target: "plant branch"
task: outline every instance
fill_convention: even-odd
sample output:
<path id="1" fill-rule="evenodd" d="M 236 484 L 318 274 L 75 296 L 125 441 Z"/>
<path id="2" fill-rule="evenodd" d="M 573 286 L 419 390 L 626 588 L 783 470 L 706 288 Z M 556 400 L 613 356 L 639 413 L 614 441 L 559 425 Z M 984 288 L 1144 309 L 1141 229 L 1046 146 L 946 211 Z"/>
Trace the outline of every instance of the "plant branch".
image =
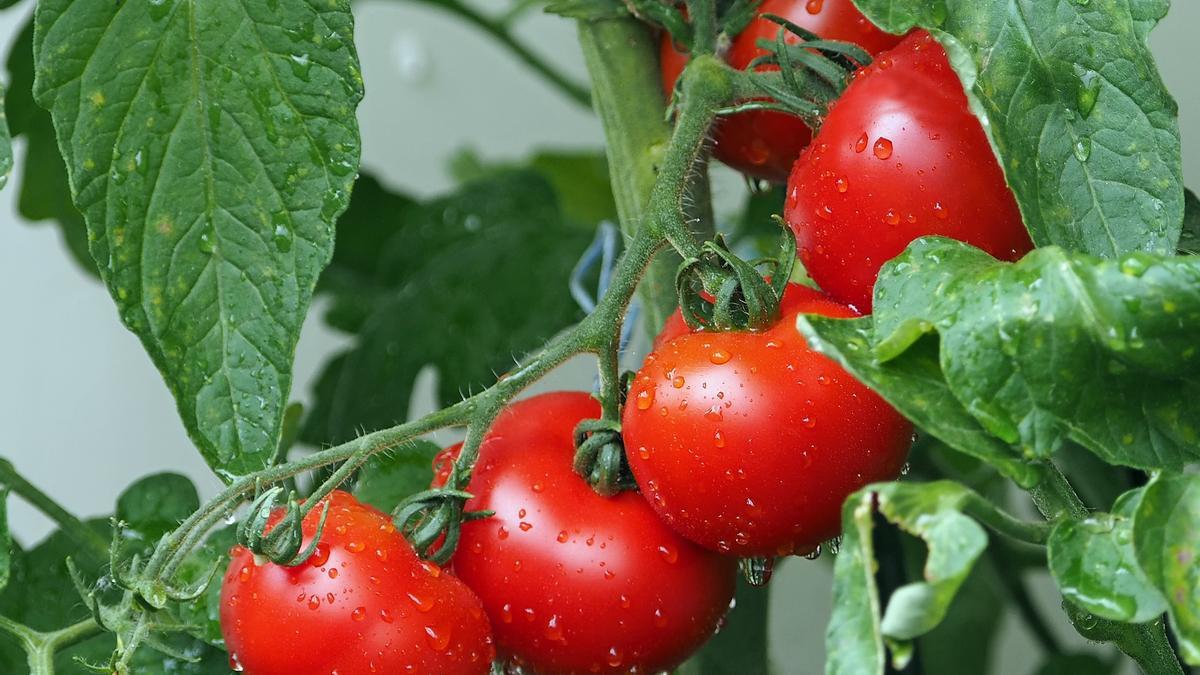
<path id="1" fill-rule="evenodd" d="M 51 497 L 32 484 L 20 474 L 9 460 L 0 458 L 0 483 L 51 519 L 77 544 L 82 547 L 84 554 L 98 562 L 108 561 L 109 542 L 79 519 L 60 505 Z"/>
<path id="2" fill-rule="evenodd" d="M 971 492 L 963 506 L 963 512 L 973 517 L 997 532 L 1013 539 L 1032 544 L 1044 545 L 1048 539 L 1051 528 L 1050 524 L 1046 522 L 1033 522 L 1020 520 L 1003 511 L 991 502 L 977 493 Z"/>
<path id="3" fill-rule="evenodd" d="M 0 615 L 0 629 L 13 635 L 21 644 L 27 655 L 27 660 L 31 675 L 53 675 L 55 671 L 54 664 L 55 655 L 60 651 L 103 632 L 101 628 L 92 617 L 53 632 L 42 632 L 34 630 L 25 625 Z"/>
<path id="4" fill-rule="evenodd" d="M 590 106 L 591 102 L 587 87 L 576 82 L 536 54 L 512 33 L 509 26 L 512 17 L 494 19 L 482 14 L 459 0 L 417 0 L 427 5 L 451 12 L 495 39 L 521 61 L 532 69 L 540 76 L 577 104 L 586 107 Z"/>

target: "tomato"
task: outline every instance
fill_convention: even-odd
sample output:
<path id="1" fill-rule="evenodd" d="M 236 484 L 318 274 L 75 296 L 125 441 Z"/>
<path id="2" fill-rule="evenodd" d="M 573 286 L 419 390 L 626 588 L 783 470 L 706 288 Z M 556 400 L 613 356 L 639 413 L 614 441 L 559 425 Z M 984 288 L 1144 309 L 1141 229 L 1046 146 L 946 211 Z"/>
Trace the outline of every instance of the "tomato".
<path id="1" fill-rule="evenodd" d="M 867 312 L 872 308 L 872 288 L 881 265 L 902 252 L 911 241 L 924 235 L 941 235 L 964 241 L 1005 260 L 1016 260 L 1033 247 L 1015 201 L 978 119 L 971 113 L 961 84 L 942 48 L 927 32 L 919 31 L 863 69 L 832 108 L 812 145 L 802 154 L 789 179 L 785 216 L 796 235 L 801 259 L 811 277 L 831 296 Z"/>
<path id="2" fill-rule="evenodd" d="M 715 134 L 715 156 L 729 166 L 752 176 L 777 182 L 785 181 L 796 158 L 811 139 L 811 131 L 799 117 L 776 111 L 747 111 L 724 119 L 718 124 Z M 884 32 L 873 25 L 856 9 L 850 0 L 766 0 L 759 8 L 759 15 L 768 13 L 783 17 L 804 28 L 825 38 L 855 42 L 872 54 L 888 49 L 898 43 L 900 38 Z M 775 40 L 780 26 L 764 18 L 756 18 L 733 40 L 727 59 L 734 68 L 745 69 L 757 57 L 767 53 L 756 44 L 759 39 Z M 671 92 L 687 61 L 687 54 L 677 50 L 667 34 L 661 43 L 661 70 L 665 91 Z M 789 42 L 796 43 L 800 39 L 789 35 Z"/>
<path id="3" fill-rule="evenodd" d="M 762 332 L 693 332 L 662 342 L 646 359 L 633 384 L 623 416 L 623 434 L 629 462 L 640 489 L 662 518 L 683 536 L 710 549 L 746 557 L 805 553 L 840 532 L 840 509 L 845 497 L 867 483 L 893 479 L 899 474 L 911 441 L 912 426 L 883 400 L 826 357 L 810 350 L 794 326 L 797 312 L 852 318 L 857 313 L 812 289 L 793 284 L 786 289 L 783 316 L 777 324 Z"/>
<path id="4" fill-rule="evenodd" d="M 389 516 L 338 490 L 329 496 L 330 507 L 320 543 L 308 561 L 295 567 L 255 563 L 252 552 L 236 546 L 221 588 L 220 621 L 233 669 L 255 675 L 296 675 L 302 673 L 337 673 L 341 675 L 412 673 L 467 674 L 488 673 L 494 654 L 490 629 L 478 598 L 460 581 L 433 564 L 420 560 L 409 543 L 397 532 Z M 316 529 L 321 509 L 315 509 L 302 522 L 307 546 Z M 275 513 L 271 522 L 277 523 L 282 513 Z"/>
<path id="5" fill-rule="evenodd" d="M 452 565 L 457 575 L 479 595 L 494 627 L 498 651 L 536 673 L 657 672 L 676 667 L 713 634 L 732 597 L 736 572 L 734 559 L 713 554 L 679 537 L 661 521 L 637 493 L 626 492 L 611 498 L 600 497 L 573 470 L 573 427 L 583 419 L 600 417 L 599 403 L 583 392 L 560 392 L 537 396 L 511 404 L 500 416 L 484 441 L 468 491 L 476 496 L 467 503 L 468 510 L 493 510 L 495 516 L 465 523 Z"/>

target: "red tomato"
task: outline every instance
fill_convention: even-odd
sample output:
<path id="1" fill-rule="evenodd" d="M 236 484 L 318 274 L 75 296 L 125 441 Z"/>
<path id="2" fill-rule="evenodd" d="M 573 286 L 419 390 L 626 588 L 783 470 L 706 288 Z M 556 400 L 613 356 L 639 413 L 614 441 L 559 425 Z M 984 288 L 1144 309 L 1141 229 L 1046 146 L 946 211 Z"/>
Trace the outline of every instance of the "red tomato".
<path id="1" fill-rule="evenodd" d="M 495 655 L 489 626 L 478 598 L 460 581 L 434 564 L 420 560 L 386 515 L 340 490 L 329 496 L 330 508 L 320 544 L 307 562 L 295 567 L 255 563 L 252 552 L 236 546 L 221 588 L 220 613 L 222 632 L 229 650 L 232 669 L 254 675 L 297 675 L 303 673 L 337 673 L 341 675 L 397 674 L 401 673 L 486 674 Z M 304 519 L 305 547 L 315 532 L 321 509 L 315 509 Z"/>
<path id="2" fill-rule="evenodd" d="M 538 673 L 657 672 L 676 667 L 713 634 L 733 595 L 735 560 L 715 555 L 679 537 L 659 519 L 638 494 L 626 492 L 611 498 L 600 497 L 572 470 L 574 426 L 583 419 L 600 417 L 599 403 L 583 392 L 560 392 L 537 396 L 512 404 L 499 417 L 483 443 L 469 490 L 476 497 L 467 503 L 468 510 L 490 509 L 496 515 L 464 524 L 460 543 L 452 563 L 456 574 L 479 595 L 494 627 L 499 652 Z"/>
<path id="3" fill-rule="evenodd" d="M 1033 247 L 1014 199 L 978 119 L 971 114 L 960 80 L 950 66 L 943 48 L 922 30 L 860 72 L 829 113 L 813 144 L 802 154 L 789 179 L 785 216 L 796 235 L 801 259 L 811 277 L 831 296 L 865 311 L 871 310 L 873 285 L 882 264 L 902 252 L 911 241 L 924 235 L 942 235 L 964 241 L 1005 260 L 1016 260 Z"/>
<path id="4" fill-rule="evenodd" d="M 811 139 L 811 132 L 799 117 L 776 111 L 748 111 L 722 120 L 716 128 L 715 156 L 729 166 L 752 176 L 778 182 L 786 180 L 793 163 Z M 759 14 L 775 14 L 825 38 L 855 42 L 872 54 L 891 48 L 900 41 L 900 37 L 883 32 L 868 21 L 849 0 L 767 0 L 760 6 Z M 775 40 L 780 25 L 757 17 L 734 39 L 727 57 L 729 64 L 743 70 L 756 58 L 766 53 L 755 44 L 760 39 Z M 687 54 L 677 50 L 667 34 L 661 43 L 661 69 L 665 90 L 671 92 L 688 59 Z M 797 43 L 799 38 L 790 35 L 790 42 Z"/>
<path id="5" fill-rule="evenodd" d="M 694 332 L 668 340 L 649 355 L 634 382 L 623 417 L 623 432 L 629 464 L 644 495 L 663 519 L 685 537 L 711 549 L 741 556 L 769 556 L 805 553 L 840 531 L 840 509 L 845 497 L 867 483 L 893 479 L 899 474 L 911 441 L 912 426 L 889 405 L 830 360 L 809 349 L 794 327 L 797 312 L 849 318 L 857 313 L 811 289 L 793 284 L 786 289 L 783 319 L 763 332 Z"/>

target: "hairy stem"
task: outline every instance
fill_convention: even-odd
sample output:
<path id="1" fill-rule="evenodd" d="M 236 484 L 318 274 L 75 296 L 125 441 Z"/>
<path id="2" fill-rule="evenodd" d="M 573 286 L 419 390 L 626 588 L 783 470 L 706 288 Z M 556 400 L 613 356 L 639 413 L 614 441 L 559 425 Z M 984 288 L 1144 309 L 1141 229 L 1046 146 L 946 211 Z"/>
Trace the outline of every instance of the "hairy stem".
<path id="1" fill-rule="evenodd" d="M 84 554 L 98 562 L 107 562 L 109 544 L 107 540 L 61 506 L 51 497 L 32 484 L 16 471 L 12 463 L 5 459 L 0 459 L 0 483 L 29 503 L 55 522 L 77 545 L 81 546 Z"/>
<path id="2" fill-rule="evenodd" d="M 477 11 L 459 0 L 418 0 L 430 6 L 451 12 L 492 37 L 541 77 L 577 104 L 586 107 L 590 105 L 590 96 L 587 88 L 573 80 L 536 54 L 527 46 L 515 37 L 509 28 L 510 18 L 493 19 Z"/>
<path id="3" fill-rule="evenodd" d="M 1033 522 L 1020 520 L 999 509 L 990 501 L 976 493 L 972 492 L 963 506 L 963 512 L 973 517 L 997 532 L 1016 540 L 1032 544 L 1046 544 L 1052 526 L 1046 522 Z"/>
<path id="4" fill-rule="evenodd" d="M 21 644 L 27 655 L 27 660 L 31 675 L 54 675 L 54 658 L 57 653 L 102 632 L 102 628 L 91 618 L 87 619 L 53 632 L 40 632 L 0 615 L 0 629 L 14 636 Z"/>

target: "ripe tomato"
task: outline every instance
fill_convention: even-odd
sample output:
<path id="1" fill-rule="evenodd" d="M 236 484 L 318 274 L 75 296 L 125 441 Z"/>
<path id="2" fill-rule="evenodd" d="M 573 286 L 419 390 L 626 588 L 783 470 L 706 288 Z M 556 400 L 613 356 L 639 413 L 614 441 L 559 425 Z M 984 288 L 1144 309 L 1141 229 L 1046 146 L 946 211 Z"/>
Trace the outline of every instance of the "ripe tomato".
<path id="1" fill-rule="evenodd" d="M 468 491 L 475 495 L 466 508 L 494 510 L 495 516 L 465 523 L 452 565 L 457 575 L 479 595 L 492 622 L 499 652 L 538 673 L 659 672 L 677 666 L 713 634 L 732 597 L 736 571 L 733 559 L 715 555 L 679 537 L 659 519 L 638 494 L 626 492 L 607 499 L 596 494 L 573 470 L 573 427 L 581 420 L 600 416 L 598 402 L 580 391 L 539 395 L 513 404 L 502 413 L 485 439 Z M 440 460 L 456 455 L 457 447 Z"/>
<path id="2" fill-rule="evenodd" d="M 812 278 L 833 297 L 865 311 L 871 310 L 872 290 L 880 266 L 903 251 L 912 240 L 925 235 L 941 235 L 965 241 L 1001 259 L 1015 260 L 1033 248 L 1014 198 L 980 124 L 968 109 L 967 99 L 942 47 L 921 30 L 862 70 L 833 107 L 811 146 L 802 154 L 789 179 L 785 216 L 796 235 L 801 259 Z"/>
<path id="3" fill-rule="evenodd" d="M 911 441 L 912 426 L 889 405 L 830 360 L 809 349 L 794 327 L 797 312 L 849 318 L 857 313 L 811 289 L 793 284 L 786 290 L 783 318 L 763 332 L 699 332 L 683 334 L 662 343 L 649 355 L 635 379 L 623 417 L 623 433 L 628 460 L 642 492 L 663 519 L 685 537 L 711 549 L 741 556 L 769 556 L 805 553 L 840 531 L 840 507 L 849 493 L 870 482 L 893 479 L 899 474 Z"/>
<path id="4" fill-rule="evenodd" d="M 811 139 L 811 132 L 800 118 L 779 111 L 749 111 L 721 120 L 716 129 L 715 156 L 724 163 L 751 176 L 779 182 L 786 180 L 793 163 Z M 899 42 L 900 38 L 881 31 L 860 14 L 850 0 L 766 0 L 759 8 L 759 15 L 768 13 L 780 16 L 824 38 L 855 42 L 872 54 L 888 49 Z M 760 39 L 775 40 L 780 25 L 757 17 L 733 40 L 727 59 L 734 68 L 744 69 L 756 58 L 766 53 L 755 44 Z M 676 49 L 668 34 L 661 43 L 661 70 L 665 91 L 671 92 L 688 59 L 686 54 Z M 792 43 L 800 41 L 794 36 L 789 36 Z"/>
<path id="5" fill-rule="evenodd" d="M 486 674 L 495 655 L 489 626 L 478 598 L 460 581 L 433 564 L 420 560 L 386 515 L 339 490 L 330 495 L 330 508 L 320 544 L 307 562 L 295 567 L 255 563 L 252 552 L 236 546 L 221 587 L 220 612 L 222 632 L 229 650 L 232 669 L 254 675 L 296 675 L 302 673 L 337 673 L 341 675 L 417 673 Z M 315 532 L 321 509 L 315 509 L 304 520 L 305 547 Z"/>

